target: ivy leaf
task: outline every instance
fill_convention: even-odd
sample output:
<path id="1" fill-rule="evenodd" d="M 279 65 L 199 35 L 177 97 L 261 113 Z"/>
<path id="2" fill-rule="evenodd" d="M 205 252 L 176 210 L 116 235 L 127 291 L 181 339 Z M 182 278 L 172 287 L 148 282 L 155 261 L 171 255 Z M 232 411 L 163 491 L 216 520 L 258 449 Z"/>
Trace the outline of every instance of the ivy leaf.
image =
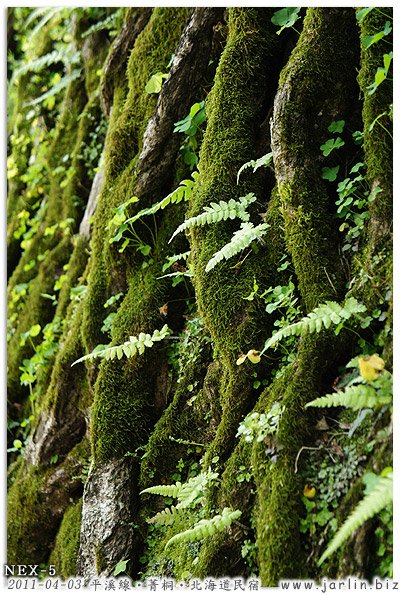
<path id="1" fill-rule="evenodd" d="M 126 571 L 127 564 L 129 561 L 129 559 L 125 560 L 122 560 L 118 562 L 114 570 L 114 571 L 113 575 L 116 576 Z"/>
<path id="2" fill-rule="evenodd" d="M 375 8 L 373 7 L 364 7 L 366 8 L 361 8 L 361 9 L 357 11 L 356 16 L 358 22 L 361 23 L 365 16 Z"/>
<path id="3" fill-rule="evenodd" d="M 367 49 L 368 48 L 372 45 L 378 42 L 385 36 L 391 33 L 392 29 L 390 21 L 386 21 L 385 26 L 383 30 L 373 35 L 367 35 L 363 37 L 362 36 L 361 42 L 363 47 Z"/>
<path id="4" fill-rule="evenodd" d="M 393 51 L 388 54 L 384 54 L 383 58 L 384 66 L 378 68 L 375 74 L 375 78 L 373 83 L 367 87 L 369 95 L 372 95 L 377 89 L 380 84 L 386 79 L 393 56 Z"/>
<path id="5" fill-rule="evenodd" d="M 158 94 L 161 90 L 163 82 L 164 79 L 168 78 L 169 74 L 164 74 L 160 72 L 155 73 L 157 74 L 152 75 L 145 87 L 145 92 L 149 94 Z"/>
<path id="6" fill-rule="evenodd" d="M 390 54 L 384 54 L 383 58 L 385 71 L 387 75 L 393 56 L 393 52 L 388 53 Z"/>
<path id="7" fill-rule="evenodd" d="M 277 33 L 278 35 L 286 28 L 292 27 L 299 18 L 298 14 L 301 8 L 299 7 L 287 7 L 289 8 L 284 8 L 275 12 L 272 18 L 271 17 L 271 22 L 276 25 L 282 27 Z"/>
<path id="8" fill-rule="evenodd" d="M 332 182 L 336 180 L 339 170 L 339 166 L 338 166 L 330 168 L 328 167 L 323 167 L 321 176 L 322 178 Z"/>

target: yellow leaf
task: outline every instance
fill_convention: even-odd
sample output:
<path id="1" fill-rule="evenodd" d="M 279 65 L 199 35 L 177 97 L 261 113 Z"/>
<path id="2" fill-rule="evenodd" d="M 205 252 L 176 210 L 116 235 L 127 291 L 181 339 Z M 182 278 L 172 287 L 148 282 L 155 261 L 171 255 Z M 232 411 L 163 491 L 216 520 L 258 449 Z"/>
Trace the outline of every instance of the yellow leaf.
<path id="1" fill-rule="evenodd" d="M 385 361 L 376 354 L 358 359 L 360 374 L 365 380 L 370 381 L 377 379 L 380 371 L 384 369 Z"/>
<path id="2" fill-rule="evenodd" d="M 247 356 L 248 355 L 242 354 L 241 354 L 237 360 L 236 363 L 237 365 L 241 365 L 246 360 Z"/>
<path id="3" fill-rule="evenodd" d="M 309 499 L 313 499 L 315 497 L 316 493 L 316 488 L 307 484 L 304 487 L 303 491 L 303 495 L 307 498 Z"/>
<path id="4" fill-rule="evenodd" d="M 254 350 L 249 350 L 247 354 L 248 359 L 254 364 L 259 363 L 261 359 L 260 355 L 258 354 L 261 352 Z"/>

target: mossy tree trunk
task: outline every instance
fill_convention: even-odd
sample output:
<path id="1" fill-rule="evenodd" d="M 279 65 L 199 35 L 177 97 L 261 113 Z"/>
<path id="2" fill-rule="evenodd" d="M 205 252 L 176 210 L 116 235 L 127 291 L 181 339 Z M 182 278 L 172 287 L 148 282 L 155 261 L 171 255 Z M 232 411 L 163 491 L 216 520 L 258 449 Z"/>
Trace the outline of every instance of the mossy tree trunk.
<path id="1" fill-rule="evenodd" d="M 14 9 L 9 20 L 12 84 L 10 88 L 9 229 L 9 456 L 8 563 L 54 563 L 60 575 L 109 576 L 120 560 L 127 560 L 131 577 L 162 574 L 177 578 L 259 574 L 264 586 L 274 586 L 281 578 L 340 576 L 341 554 L 321 571 L 316 564 L 334 524 L 317 524 L 305 510 L 303 490 L 316 468 L 306 452 L 341 453 L 340 474 L 351 451 L 357 470 L 346 475 L 331 509 L 322 486 L 315 502 L 330 518 L 343 518 L 352 492 L 360 494 L 360 476 L 366 468 L 379 472 L 391 463 L 389 410 L 382 410 L 377 423 L 358 421 L 345 437 L 336 438 L 335 426 L 303 406 L 348 380 L 342 368 L 355 355 L 381 354 L 391 370 L 391 70 L 373 93 L 371 87 L 391 36 L 370 44 L 365 40 L 384 29 L 391 16 L 389 9 L 373 9 L 365 15 L 351 8 L 302 8 L 295 26 L 278 33 L 275 8 L 135 8 L 123 9 L 62 9 L 46 22 L 29 9 Z M 301 334 L 253 365 L 250 357 L 238 366 L 239 355 L 260 349 L 276 328 L 294 321 L 329 299 L 341 303 L 350 296 L 367 305 L 370 320 L 343 330 Z M 254 225 L 269 224 L 263 239 L 206 272 L 211 257 L 230 241 L 239 224 L 231 218 L 191 230 L 168 243 L 178 225 L 219 201 L 235 201 L 251 192 L 257 195 L 246 215 Z M 212 471 L 214 476 L 200 498 L 165 528 L 145 522 L 161 509 L 161 502 L 141 489 L 186 480 Z M 141 333 L 152 333 L 167 323 L 172 336 L 133 357 L 95 358 L 71 365 L 100 344 L 120 345 Z M 226 508 L 241 510 L 241 519 L 208 539 L 165 547 L 169 538 Z M 50 90 L 61 77 L 60 62 L 48 56 L 56 48 L 52 27 L 64 28 L 74 23 L 72 47 L 65 48 L 65 76 L 74 75 L 56 102 L 36 101 L 45 83 Z M 169 195 L 196 167 L 199 171 L 186 205 L 183 200 L 137 219 L 131 227 L 125 221 Z M 360 532 L 358 553 L 345 572 L 370 577 L 380 568 L 377 558 L 360 553 L 378 526 Z M 347 219 L 340 218 L 337 183 L 361 170 Z M 277 426 L 260 436 L 239 436 L 244 420 L 272 416 L 279 407 Z M 241 165 L 271 152 L 273 168 L 246 168 L 237 179 Z M 45 74 L 31 57 L 46 59 L 53 66 Z M 31 22 L 27 46 L 18 20 Z M 171 270 L 166 259 L 191 250 L 188 262 L 180 255 Z M 28 86 L 23 85 L 29 68 L 39 70 Z M 378 429 L 383 437 L 371 446 L 370 434 Z M 205 100 L 206 122 L 195 118 Z M 156 79 L 161 85 L 156 93 L 147 86 Z M 359 426 L 355 448 L 350 438 Z"/>

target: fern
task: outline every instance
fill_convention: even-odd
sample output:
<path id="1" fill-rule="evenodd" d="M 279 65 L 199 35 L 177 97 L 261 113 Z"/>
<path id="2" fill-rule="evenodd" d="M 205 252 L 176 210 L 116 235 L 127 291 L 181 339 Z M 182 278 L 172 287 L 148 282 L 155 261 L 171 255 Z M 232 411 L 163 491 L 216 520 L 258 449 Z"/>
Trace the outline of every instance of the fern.
<path id="1" fill-rule="evenodd" d="M 162 485 L 152 486 L 141 491 L 140 494 L 147 493 L 164 496 L 165 497 L 177 498 L 182 488 L 181 482 L 177 482 L 174 484 L 166 485 Z"/>
<path id="2" fill-rule="evenodd" d="M 263 156 L 256 160 L 252 160 L 244 164 L 239 170 L 237 176 L 237 184 L 239 184 L 239 179 L 242 172 L 249 167 L 253 167 L 253 173 L 255 173 L 259 168 L 263 166 L 267 167 L 272 163 L 273 157 L 272 152 Z"/>
<path id="3" fill-rule="evenodd" d="M 179 517 L 182 512 L 183 511 L 178 509 L 174 506 L 171 506 L 171 508 L 166 508 L 155 515 L 151 518 L 147 519 L 147 523 L 152 524 L 157 524 L 163 526 L 169 526 L 173 524 Z"/>
<path id="4" fill-rule="evenodd" d="M 28 102 L 24 104 L 24 107 L 35 105 L 42 102 L 52 96 L 57 95 L 61 91 L 73 81 L 77 79 L 81 74 L 81 70 L 75 70 L 69 75 L 63 77 L 58 83 L 54 85 L 46 92 L 33 100 Z"/>
<path id="5" fill-rule="evenodd" d="M 38 33 L 44 26 L 56 16 L 59 17 L 66 14 L 71 13 L 71 9 L 60 7 L 56 7 L 52 8 L 48 8 L 46 13 L 32 30 L 30 34 L 32 37 Z"/>
<path id="6" fill-rule="evenodd" d="M 18 77 L 29 72 L 39 72 L 45 68 L 57 63 L 71 64 L 71 65 L 80 63 L 80 56 L 79 52 L 68 50 L 62 51 L 54 50 L 34 60 L 25 63 L 14 71 L 10 84 L 11 86 Z"/>
<path id="7" fill-rule="evenodd" d="M 218 477 L 218 473 L 209 472 L 205 473 L 201 473 L 195 477 L 189 479 L 189 481 L 182 486 L 179 492 L 178 497 L 179 503 L 176 508 L 186 508 L 190 506 L 200 495 L 203 495 L 208 483 L 212 481 Z"/>
<path id="8" fill-rule="evenodd" d="M 89 354 L 84 356 L 73 362 L 72 366 L 85 360 L 99 357 L 109 360 L 117 358 L 121 359 L 124 355 L 129 358 L 134 356 L 137 354 L 142 355 L 146 348 L 152 347 L 154 343 L 162 340 L 170 334 L 170 330 L 167 325 L 164 325 L 161 330 L 156 329 L 153 333 L 153 335 L 141 332 L 138 337 L 132 336 L 123 344 L 115 346 L 108 346 L 100 349 L 96 349 Z"/>
<path id="9" fill-rule="evenodd" d="M 246 210 L 248 206 L 256 200 L 256 196 L 252 193 L 250 193 L 245 196 L 241 197 L 237 200 L 231 199 L 227 202 L 222 200 L 217 203 L 212 203 L 208 206 L 204 207 L 203 212 L 196 216 L 185 220 L 175 231 L 168 243 L 170 243 L 176 235 L 185 230 L 197 226 L 203 226 L 207 224 L 216 223 L 225 220 L 238 218 L 245 222 L 249 221 L 250 216 Z"/>
<path id="10" fill-rule="evenodd" d="M 241 511 L 237 510 L 233 511 L 229 508 L 225 508 L 221 514 L 215 516 L 211 519 L 203 519 L 200 521 L 192 528 L 175 535 L 167 542 L 166 547 L 167 548 L 175 543 L 197 541 L 206 537 L 210 537 L 230 526 L 234 520 L 238 519 L 241 515 Z"/>
<path id="11" fill-rule="evenodd" d="M 229 243 L 225 245 L 217 252 L 213 256 L 207 264 L 205 270 L 207 273 L 211 270 L 223 259 L 227 260 L 239 253 L 250 245 L 254 241 L 262 237 L 270 226 L 266 222 L 255 227 L 251 222 L 245 222 L 241 224 L 240 229 L 234 233 Z"/>
<path id="12" fill-rule="evenodd" d="M 344 523 L 336 534 L 319 560 L 317 565 L 320 565 L 351 536 L 354 531 L 359 528 L 362 524 L 385 508 L 389 507 L 393 499 L 393 475 L 389 473 L 386 477 L 379 477 L 378 482 L 371 492 L 360 502 Z"/>
<path id="13" fill-rule="evenodd" d="M 85 38 L 90 35 L 101 30 L 108 29 L 114 29 L 117 19 L 120 18 L 121 10 L 121 7 L 112 14 L 108 16 L 102 20 L 94 24 L 82 34 L 82 38 Z"/>
<path id="14" fill-rule="evenodd" d="M 300 335 L 306 332 L 312 333 L 321 331 L 322 327 L 329 329 L 332 324 L 339 324 L 347 320 L 353 316 L 366 311 L 366 307 L 358 302 L 352 297 L 346 299 L 342 306 L 336 302 L 329 301 L 316 307 L 312 312 L 298 322 L 285 327 L 276 332 L 265 344 L 264 348 L 261 353 L 263 353 L 269 348 L 282 339 L 289 336 L 296 335 Z"/>
<path id="15" fill-rule="evenodd" d="M 178 504 L 170 508 L 166 508 L 147 521 L 149 523 L 153 523 L 165 525 L 171 525 L 182 510 L 188 508 L 197 503 L 199 499 L 203 496 L 208 483 L 215 480 L 218 476 L 218 474 L 209 470 L 189 479 L 186 483 L 182 484 L 179 482 L 169 485 L 159 485 L 150 487 L 143 490 L 140 494 L 147 493 L 178 499 Z"/>
<path id="16" fill-rule="evenodd" d="M 343 406 L 355 410 L 366 408 L 376 408 L 376 407 L 390 404 L 392 401 L 391 389 L 392 381 L 391 375 L 388 373 L 381 378 L 385 380 L 385 386 L 382 386 L 381 390 L 376 390 L 376 387 L 372 385 L 361 384 L 353 385 L 346 387 L 344 391 L 337 393 L 332 393 L 316 399 L 306 404 L 306 407 L 332 407 Z"/>
<path id="17" fill-rule="evenodd" d="M 180 260 L 187 260 L 190 254 L 190 250 L 186 252 L 182 253 L 168 257 L 167 258 L 167 262 L 163 265 L 162 270 L 163 273 L 175 263 Z"/>
<path id="18" fill-rule="evenodd" d="M 32 11 L 29 15 L 25 21 L 24 26 L 25 30 L 29 29 L 28 28 L 34 20 L 38 18 L 39 16 L 46 15 L 50 9 L 47 7 L 40 7 L 33 10 Z M 58 6 L 56 10 L 61 10 Z"/>
<path id="19" fill-rule="evenodd" d="M 143 490 L 140 494 L 147 493 L 164 496 L 165 497 L 177 498 L 180 501 L 176 508 L 185 508 L 191 505 L 199 495 L 203 493 L 208 483 L 218 477 L 218 474 L 210 471 L 206 473 L 201 473 L 196 476 L 191 478 L 185 483 L 177 482 L 174 484 L 152 486 Z"/>
<path id="20" fill-rule="evenodd" d="M 160 210 L 164 209 L 171 204 L 177 204 L 184 200 L 187 201 L 191 195 L 198 176 L 198 172 L 193 172 L 192 175 L 193 180 L 188 179 L 182 180 L 178 188 L 157 203 L 153 204 L 150 208 L 143 209 L 134 216 L 126 220 L 124 224 L 133 223 L 144 216 L 146 216 L 154 214 Z"/>
<path id="21" fill-rule="evenodd" d="M 56 15 L 61 12 L 65 12 L 67 10 L 62 7 L 56 7 L 52 8 L 46 7 L 41 7 L 32 11 L 28 18 L 26 20 L 24 26 L 25 30 L 29 27 L 32 22 L 39 17 L 42 17 L 39 22 L 34 28 L 29 35 L 34 35 L 50 20 Z"/>

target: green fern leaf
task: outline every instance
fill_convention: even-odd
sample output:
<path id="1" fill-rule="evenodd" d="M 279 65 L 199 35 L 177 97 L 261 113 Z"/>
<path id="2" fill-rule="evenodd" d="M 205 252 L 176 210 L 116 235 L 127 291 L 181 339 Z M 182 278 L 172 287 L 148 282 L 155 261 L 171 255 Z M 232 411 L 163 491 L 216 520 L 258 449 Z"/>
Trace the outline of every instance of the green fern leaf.
<path id="1" fill-rule="evenodd" d="M 193 180 L 187 179 L 183 180 L 175 190 L 160 201 L 154 204 L 150 207 L 142 210 L 132 217 L 126 220 L 124 224 L 133 223 L 142 217 L 154 214 L 160 210 L 164 209 L 171 204 L 177 204 L 184 200 L 185 201 L 189 200 L 198 176 L 198 172 L 193 172 L 192 175 Z"/>
<path id="2" fill-rule="evenodd" d="M 241 197 L 237 200 L 231 199 L 227 202 L 221 200 L 219 203 L 210 203 L 210 206 L 206 206 L 198 216 L 192 217 L 184 221 L 174 232 L 169 241 L 169 244 L 177 234 L 187 229 L 198 226 L 203 226 L 207 224 L 216 223 L 225 220 L 238 218 L 244 221 L 248 221 L 250 217 L 246 210 L 250 204 L 257 200 L 255 195 L 250 193 L 245 196 Z"/>
<path id="3" fill-rule="evenodd" d="M 11 86 L 18 77 L 29 72 L 39 72 L 50 65 L 58 63 L 71 64 L 71 65 L 80 63 L 80 55 L 78 51 L 68 50 L 61 51 L 57 50 L 52 51 L 34 60 L 26 62 L 14 71 L 10 84 Z"/>
<path id="4" fill-rule="evenodd" d="M 213 256 L 207 264 L 205 270 L 207 273 L 211 270 L 223 259 L 227 260 L 239 253 L 246 248 L 250 246 L 253 241 L 260 238 L 265 234 L 267 229 L 270 227 L 269 224 L 264 223 L 254 227 L 251 222 L 243 222 L 239 230 L 234 233 L 230 242 L 224 246 L 217 252 Z"/>
<path id="5" fill-rule="evenodd" d="M 329 394 L 314 400 L 306 404 L 305 407 L 332 407 L 343 406 L 355 410 L 366 408 L 374 408 L 385 405 L 390 404 L 392 400 L 390 393 L 384 393 L 380 394 L 373 386 L 362 384 L 348 386 L 344 391 L 336 393 Z"/>
<path id="6" fill-rule="evenodd" d="M 33 11 L 29 16 L 25 23 L 25 28 L 26 30 L 34 20 L 40 16 L 42 17 L 38 24 L 34 27 L 30 33 L 30 37 L 36 35 L 44 25 L 51 20 L 55 16 L 59 17 L 63 15 L 66 16 L 72 12 L 71 9 L 68 9 L 60 7 L 56 7 L 54 8 L 39 8 Z"/>
<path id="7" fill-rule="evenodd" d="M 169 526 L 173 524 L 181 514 L 180 510 L 173 506 L 170 508 L 166 508 L 159 512 L 151 518 L 147 519 L 147 523 L 151 524 L 155 524 L 165 526 Z"/>
<path id="8" fill-rule="evenodd" d="M 203 519 L 200 521 L 192 528 L 177 534 L 170 539 L 166 544 L 166 548 L 176 543 L 196 541 L 206 537 L 210 537 L 230 526 L 232 522 L 241 516 L 241 511 L 237 510 L 233 511 L 229 508 L 225 508 L 221 515 L 217 515 L 211 519 Z"/>
<path id="9" fill-rule="evenodd" d="M 113 346 L 109 346 L 99 349 L 97 348 L 89 354 L 84 356 L 73 362 L 72 366 L 83 361 L 100 357 L 107 360 L 111 360 L 116 358 L 121 359 L 124 355 L 129 358 L 134 356 L 138 353 L 140 356 L 145 352 L 145 348 L 151 348 L 155 342 L 159 342 L 169 335 L 171 332 L 168 325 L 164 325 L 161 330 L 156 329 L 152 335 L 141 332 L 138 337 L 132 336 L 126 342 L 121 345 Z"/>
<path id="10" fill-rule="evenodd" d="M 164 496 L 165 497 L 177 498 L 182 487 L 181 481 L 174 484 L 166 485 L 162 485 L 152 486 L 141 491 L 140 494 L 146 493 Z"/>
<path id="11" fill-rule="evenodd" d="M 389 473 L 386 477 L 381 477 L 374 488 L 357 506 L 344 523 L 336 534 L 319 560 L 317 565 L 320 565 L 350 537 L 352 533 L 368 520 L 385 508 L 389 507 L 393 500 L 393 475 Z"/>
<path id="12" fill-rule="evenodd" d="M 162 272 L 164 272 L 169 269 L 172 265 L 180 260 L 187 260 L 191 252 L 189 251 L 168 257 L 166 262 L 163 266 L 162 268 Z"/>
<path id="13" fill-rule="evenodd" d="M 256 160 L 252 160 L 244 164 L 239 170 L 237 176 L 237 184 L 239 184 L 239 179 L 242 172 L 249 167 L 253 167 L 253 174 L 258 169 L 263 166 L 267 167 L 272 163 L 273 157 L 272 152 L 263 156 Z"/>
<path id="14" fill-rule="evenodd" d="M 109 29 L 113 29 L 116 25 L 116 21 L 120 18 L 122 9 L 117 9 L 114 13 L 108 16 L 104 19 L 98 22 L 93 25 L 83 33 L 81 37 L 85 38 L 90 35 L 101 30 Z"/>
<path id="15" fill-rule="evenodd" d="M 41 7 L 34 9 L 30 14 L 24 24 L 24 29 L 27 30 L 34 20 L 35 20 L 40 16 L 45 15 L 51 10 L 47 7 Z M 61 9 L 57 7 L 58 12 Z"/>
<path id="16" fill-rule="evenodd" d="M 329 301 L 316 307 L 313 311 L 296 323 L 291 324 L 279 330 L 266 342 L 261 354 L 284 338 L 290 336 L 296 335 L 298 336 L 306 332 L 312 333 L 316 332 L 320 332 L 323 326 L 327 329 L 333 324 L 338 324 L 358 314 L 366 311 L 366 307 L 358 302 L 352 297 L 346 299 L 342 306 L 336 302 Z"/>
<path id="17" fill-rule="evenodd" d="M 32 106 L 40 103 L 44 101 L 50 97 L 56 95 L 66 87 L 73 81 L 80 77 L 82 71 L 76 70 L 70 74 L 64 77 L 56 84 L 51 87 L 48 91 L 31 101 L 25 103 L 24 107 Z"/>
<path id="18" fill-rule="evenodd" d="M 188 482 L 183 485 L 178 495 L 179 503 L 177 506 L 179 509 L 188 507 L 200 496 L 204 495 L 204 492 L 208 483 L 219 477 L 218 476 L 218 473 L 214 473 L 210 472 L 204 473 L 199 473 L 196 477 L 190 478 Z"/>

